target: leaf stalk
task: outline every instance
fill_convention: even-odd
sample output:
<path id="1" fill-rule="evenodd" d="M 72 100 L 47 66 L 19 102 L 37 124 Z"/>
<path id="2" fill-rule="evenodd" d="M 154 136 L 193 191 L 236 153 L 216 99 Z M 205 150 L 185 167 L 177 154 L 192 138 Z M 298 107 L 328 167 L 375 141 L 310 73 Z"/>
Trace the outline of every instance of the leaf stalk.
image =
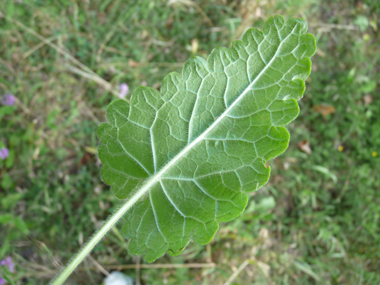
<path id="1" fill-rule="evenodd" d="M 74 257 L 69 262 L 64 269 L 60 272 L 58 276 L 49 283 L 55 285 L 62 285 L 71 274 L 95 247 L 108 232 L 124 215 L 148 190 L 151 186 L 149 182 L 141 188 L 114 213 L 110 216 L 98 230 L 88 241 Z"/>

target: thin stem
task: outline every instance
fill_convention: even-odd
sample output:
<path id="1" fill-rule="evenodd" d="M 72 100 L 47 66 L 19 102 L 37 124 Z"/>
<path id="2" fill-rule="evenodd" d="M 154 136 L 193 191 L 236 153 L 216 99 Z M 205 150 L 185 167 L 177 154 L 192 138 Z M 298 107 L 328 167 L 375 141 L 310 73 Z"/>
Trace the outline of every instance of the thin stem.
<path id="1" fill-rule="evenodd" d="M 78 266 L 94 248 L 100 241 L 108 232 L 123 216 L 149 189 L 151 185 L 148 183 L 141 188 L 123 205 L 111 216 L 107 220 L 102 226 L 89 240 L 82 248 L 78 253 L 66 266 L 63 270 L 51 283 L 53 285 L 62 285 L 65 281 Z"/>

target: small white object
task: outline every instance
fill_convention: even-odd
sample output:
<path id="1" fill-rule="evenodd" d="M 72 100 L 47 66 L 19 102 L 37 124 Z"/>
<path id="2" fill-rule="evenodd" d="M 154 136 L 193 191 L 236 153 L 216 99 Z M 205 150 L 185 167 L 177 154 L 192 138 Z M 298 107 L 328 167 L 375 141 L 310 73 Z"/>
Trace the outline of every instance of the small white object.
<path id="1" fill-rule="evenodd" d="M 111 274 L 104 279 L 104 285 L 133 285 L 134 283 L 133 279 L 130 277 L 126 275 L 121 272 L 116 271 L 112 271 Z"/>

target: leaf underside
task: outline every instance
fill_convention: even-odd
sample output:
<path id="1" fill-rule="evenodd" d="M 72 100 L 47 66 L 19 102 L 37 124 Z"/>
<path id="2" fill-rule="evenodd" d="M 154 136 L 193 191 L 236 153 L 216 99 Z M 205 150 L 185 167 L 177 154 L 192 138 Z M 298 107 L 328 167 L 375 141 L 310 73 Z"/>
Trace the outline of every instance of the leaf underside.
<path id="1" fill-rule="evenodd" d="M 265 167 L 265 162 L 285 152 L 289 142 L 289 132 L 283 127 L 296 118 L 299 112 L 298 102 L 305 90 L 304 80 L 309 76 L 311 68 L 310 58 L 316 51 L 315 38 L 306 32 L 308 25 L 300 18 L 291 18 L 286 21 L 280 16 L 274 16 L 267 21 L 262 31 L 252 28 L 244 34 L 242 41 L 235 41 L 230 49 L 218 48 L 213 50 L 207 60 L 199 57 L 193 57 L 185 63 L 182 74 L 170 73 L 164 78 L 160 93 L 152 88 L 138 87 L 132 94 L 130 104 L 123 100 L 112 101 L 107 110 L 107 122 L 98 127 L 98 136 L 100 140 L 99 155 L 103 164 L 102 175 L 104 182 L 110 185 L 113 193 L 121 199 L 129 199 L 150 180 L 152 185 L 143 197 L 124 216 L 123 235 L 130 240 L 129 253 L 136 255 L 145 254 L 146 262 L 152 262 L 167 252 L 171 255 L 178 255 L 191 240 L 203 245 L 208 243 L 218 230 L 219 222 L 227 222 L 239 216 L 246 207 L 248 198 L 246 193 L 260 188 L 269 180 L 270 168 Z"/>

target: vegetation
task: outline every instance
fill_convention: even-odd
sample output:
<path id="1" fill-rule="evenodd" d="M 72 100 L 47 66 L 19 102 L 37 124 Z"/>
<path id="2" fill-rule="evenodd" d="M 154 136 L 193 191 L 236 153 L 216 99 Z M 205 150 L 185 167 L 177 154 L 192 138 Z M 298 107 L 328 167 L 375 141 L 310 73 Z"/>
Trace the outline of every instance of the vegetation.
<path id="1" fill-rule="evenodd" d="M 206 57 L 215 46 L 228 46 L 250 26 L 261 28 L 270 15 L 300 16 L 309 22 L 309 31 L 316 35 L 318 50 L 313 59 L 313 72 L 307 83 L 305 97 L 300 103 L 300 117 L 287 127 L 292 137 L 288 151 L 270 163 L 272 173 L 269 183 L 259 191 L 250 194 L 247 208 L 240 218 L 223 226 L 209 246 L 189 245 L 180 256 L 159 258 L 154 264 L 168 264 L 166 268 L 140 268 L 123 269 L 117 266 L 144 263 L 138 258 L 127 254 L 127 244 L 116 226 L 70 279 L 70 284 L 99 284 L 108 271 L 121 270 L 143 284 L 260 284 L 378 284 L 380 280 L 380 210 L 379 203 L 380 135 L 379 64 L 378 4 L 373 1 L 332 1 L 310 0 L 266 1 L 147 1 L 69 1 L 7 1 L 0 2 L 0 96 L 12 94 L 17 98 L 14 105 L 3 99 L 0 108 L 0 150 L 8 149 L 7 158 L 1 151 L 0 169 L 0 261 L 10 256 L 15 265 L 13 274 L 7 266 L 0 266 L 0 275 L 11 284 L 45 284 L 93 232 L 121 203 L 101 181 L 96 149 L 97 145 L 96 128 L 105 118 L 105 108 L 119 93 L 117 86 L 127 82 L 131 91 L 140 85 L 147 85 L 159 90 L 163 75 L 173 71 L 179 72 L 185 60 L 194 55 Z M 175 268 L 170 264 L 183 264 L 183 268 Z M 201 268 L 190 268 L 197 263 Z"/>

